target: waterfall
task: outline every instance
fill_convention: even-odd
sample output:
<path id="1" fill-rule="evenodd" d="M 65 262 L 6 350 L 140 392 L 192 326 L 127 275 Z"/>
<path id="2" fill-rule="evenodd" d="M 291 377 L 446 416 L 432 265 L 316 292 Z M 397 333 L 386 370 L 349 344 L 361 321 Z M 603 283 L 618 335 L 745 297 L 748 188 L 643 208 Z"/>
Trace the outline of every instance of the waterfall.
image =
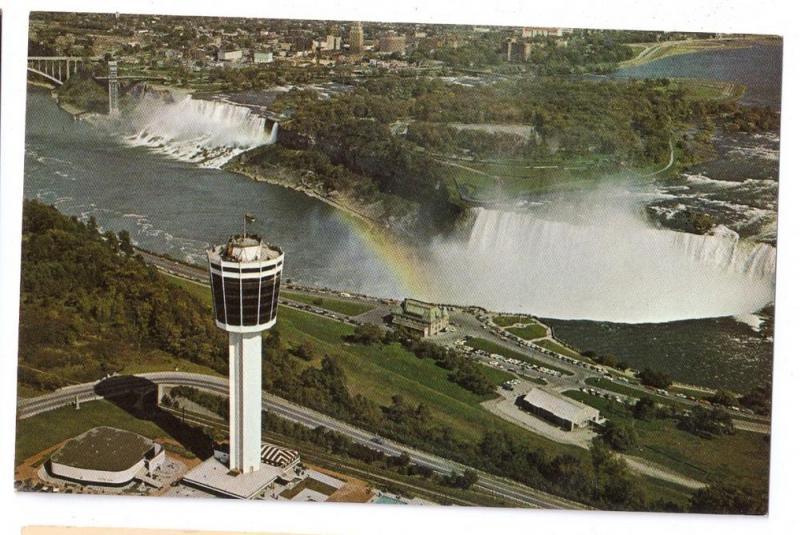
<path id="1" fill-rule="evenodd" d="M 546 218 L 536 214 L 478 208 L 469 235 L 437 241 L 430 249 L 431 267 L 439 272 L 435 298 L 443 301 L 480 304 L 496 310 L 529 312 L 545 317 L 600 320 L 630 323 L 664 322 L 683 319 L 748 314 L 760 309 L 774 299 L 775 248 L 769 245 L 741 240 L 735 231 L 718 226 L 711 235 L 695 235 L 653 228 L 640 218 L 615 213 L 579 224 Z"/>
<path id="2" fill-rule="evenodd" d="M 137 105 L 130 118 L 134 133 L 126 136 L 126 140 L 133 145 L 145 147 L 174 158 L 208 167 L 219 167 L 236 155 L 259 145 L 270 144 L 276 142 L 278 125 L 274 123 L 270 133 L 266 129 L 266 119 L 246 107 L 224 102 L 196 99 L 188 95 L 173 102 L 166 102 L 161 99 L 147 96 Z"/>
<path id="3" fill-rule="evenodd" d="M 278 137 L 278 124 L 279 124 L 276 120 L 273 124 L 267 144 L 273 144 L 277 143 Z"/>

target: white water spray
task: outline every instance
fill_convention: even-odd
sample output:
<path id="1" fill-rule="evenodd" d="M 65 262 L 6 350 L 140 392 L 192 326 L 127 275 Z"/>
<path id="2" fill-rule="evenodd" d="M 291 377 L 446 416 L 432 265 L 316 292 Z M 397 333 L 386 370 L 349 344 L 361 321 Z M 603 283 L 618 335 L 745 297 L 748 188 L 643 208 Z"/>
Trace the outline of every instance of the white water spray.
<path id="1" fill-rule="evenodd" d="M 630 323 L 664 322 L 684 319 L 749 314 L 774 300 L 775 250 L 771 245 L 740 240 L 735 231 L 719 226 L 709 235 L 696 235 L 654 228 L 641 216 L 634 203 L 625 202 L 627 191 L 604 197 L 601 204 L 555 202 L 545 214 L 475 208 L 475 221 L 467 238 L 437 241 L 430 249 L 431 267 L 438 272 L 435 299 L 440 301 L 479 304 L 495 310 L 530 312 L 544 317 L 597 320 Z"/>
<path id="2" fill-rule="evenodd" d="M 219 167 L 236 155 L 257 146 L 276 143 L 278 124 L 274 123 L 270 132 L 265 129 L 267 119 L 254 113 L 247 107 L 223 102 L 194 99 L 190 96 L 181 97 L 174 102 L 166 102 L 158 98 L 147 96 L 136 107 L 130 118 L 134 134 L 125 138 L 132 145 L 149 147 L 155 151 L 177 159 L 207 167 Z"/>

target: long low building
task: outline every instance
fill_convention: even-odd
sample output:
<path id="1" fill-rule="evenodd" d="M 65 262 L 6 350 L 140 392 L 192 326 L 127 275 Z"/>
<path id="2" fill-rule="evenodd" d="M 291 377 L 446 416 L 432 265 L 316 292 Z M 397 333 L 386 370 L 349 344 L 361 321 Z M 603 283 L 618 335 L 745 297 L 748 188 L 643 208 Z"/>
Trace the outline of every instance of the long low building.
<path id="1" fill-rule="evenodd" d="M 583 428 L 593 423 L 601 423 L 601 418 L 599 410 L 555 393 L 552 393 L 540 388 L 534 388 L 525 395 L 518 397 L 516 403 L 522 409 L 558 426 L 567 431 L 572 431 L 576 428 Z"/>

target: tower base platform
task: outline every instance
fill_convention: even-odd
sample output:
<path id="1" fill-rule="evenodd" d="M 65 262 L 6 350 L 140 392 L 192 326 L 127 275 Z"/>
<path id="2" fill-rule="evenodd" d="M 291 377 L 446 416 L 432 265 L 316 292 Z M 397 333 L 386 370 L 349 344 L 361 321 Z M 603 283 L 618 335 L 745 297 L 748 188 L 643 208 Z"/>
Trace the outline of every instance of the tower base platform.
<path id="1" fill-rule="evenodd" d="M 187 473 L 182 479 L 182 483 L 188 486 L 197 488 L 218 496 L 239 499 L 256 499 L 262 491 L 277 479 L 286 475 L 287 468 L 262 463 L 259 470 L 247 473 L 237 474 L 230 471 L 225 458 L 227 455 L 215 451 L 215 455 L 205 461 Z"/>

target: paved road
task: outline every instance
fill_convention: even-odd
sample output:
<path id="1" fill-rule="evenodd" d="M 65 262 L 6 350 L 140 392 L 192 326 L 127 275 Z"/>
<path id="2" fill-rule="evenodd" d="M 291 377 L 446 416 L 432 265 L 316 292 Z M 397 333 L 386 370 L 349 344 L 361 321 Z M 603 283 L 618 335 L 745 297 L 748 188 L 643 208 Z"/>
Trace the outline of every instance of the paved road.
<path id="1" fill-rule="evenodd" d="M 438 473 L 448 475 L 454 471 L 461 472 L 468 467 L 456 462 L 403 445 L 270 394 L 263 393 L 263 408 L 291 421 L 313 428 L 321 426 L 344 434 L 352 440 L 389 455 L 407 454 L 415 464 L 429 467 Z M 585 505 L 570 501 L 526 486 L 502 477 L 478 471 L 479 477 L 475 487 L 510 502 L 535 508 L 588 509 Z M 227 395 L 229 390 L 227 379 L 218 377 L 182 372 L 156 372 L 117 378 L 114 387 L 103 393 L 107 397 L 122 393 L 142 385 L 142 379 L 161 385 L 190 386 L 217 393 Z M 88 383 L 69 387 L 35 398 L 23 399 L 18 402 L 18 417 L 22 419 L 72 404 L 77 400 L 83 402 L 101 398 L 94 390 L 98 383 Z"/>
<path id="2" fill-rule="evenodd" d="M 200 282 L 208 284 L 209 276 L 208 271 L 203 268 L 193 266 L 183 263 L 161 257 L 141 249 L 136 248 L 136 252 L 141 255 L 145 262 L 152 265 L 161 270 Z"/>

